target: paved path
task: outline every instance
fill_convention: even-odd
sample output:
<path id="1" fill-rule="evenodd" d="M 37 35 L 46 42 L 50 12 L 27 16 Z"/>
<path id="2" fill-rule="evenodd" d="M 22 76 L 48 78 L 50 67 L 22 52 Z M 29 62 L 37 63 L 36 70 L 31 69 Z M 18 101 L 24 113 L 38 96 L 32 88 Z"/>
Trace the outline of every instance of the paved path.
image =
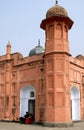
<path id="1" fill-rule="evenodd" d="M 64 128 L 60 128 L 54 127 L 56 128 L 45 127 L 38 125 L 27 125 L 16 123 L 4 122 L 0 122 L 0 130 L 84 130 L 84 122 L 74 123 L 74 126 L 72 127 L 65 128 L 63 127 Z"/>

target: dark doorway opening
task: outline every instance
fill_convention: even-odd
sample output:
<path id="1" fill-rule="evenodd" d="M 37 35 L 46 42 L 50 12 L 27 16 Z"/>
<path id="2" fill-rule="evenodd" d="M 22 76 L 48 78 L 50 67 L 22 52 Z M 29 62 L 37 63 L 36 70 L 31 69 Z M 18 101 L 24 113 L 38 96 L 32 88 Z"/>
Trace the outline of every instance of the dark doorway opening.
<path id="1" fill-rule="evenodd" d="M 33 122 L 35 119 L 35 100 L 34 99 L 30 99 L 28 102 L 28 109 L 30 114 L 32 114 L 33 118 Z"/>

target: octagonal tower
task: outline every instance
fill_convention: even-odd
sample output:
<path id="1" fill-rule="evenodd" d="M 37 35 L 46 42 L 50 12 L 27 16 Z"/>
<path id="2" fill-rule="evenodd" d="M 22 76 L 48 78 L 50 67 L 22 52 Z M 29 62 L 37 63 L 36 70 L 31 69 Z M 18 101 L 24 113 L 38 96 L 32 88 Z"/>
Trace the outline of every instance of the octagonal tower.
<path id="1" fill-rule="evenodd" d="M 52 7 L 47 11 L 46 15 L 46 19 L 42 20 L 40 27 L 45 30 L 46 37 L 45 52 L 45 72 L 46 96 L 46 103 L 45 120 L 45 124 L 57 125 L 67 125 L 71 124 L 70 101 L 70 95 L 69 91 L 70 87 L 69 74 L 69 64 L 70 64 L 69 60 L 70 54 L 69 49 L 68 34 L 68 30 L 72 28 L 73 22 L 68 16 L 67 10 L 60 6 L 56 3 L 56 5 Z"/>

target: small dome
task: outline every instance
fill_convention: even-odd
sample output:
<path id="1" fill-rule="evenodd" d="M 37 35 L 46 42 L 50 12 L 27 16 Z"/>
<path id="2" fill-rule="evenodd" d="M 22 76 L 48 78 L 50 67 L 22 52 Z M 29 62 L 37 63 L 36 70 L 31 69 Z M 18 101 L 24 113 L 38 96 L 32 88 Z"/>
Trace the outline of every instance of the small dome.
<path id="1" fill-rule="evenodd" d="M 68 15 L 67 11 L 62 7 L 56 4 L 56 5 L 52 7 L 48 10 L 46 14 L 46 18 L 49 18 L 55 16 L 62 16 L 67 17 Z"/>
<path id="2" fill-rule="evenodd" d="M 34 48 L 29 52 L 29 56 L 33 56 L 36 55 L 43 53 L 44 53 L 44 49 L 40 44 L 40 43 L 37 44 L 39 45 Z"/>

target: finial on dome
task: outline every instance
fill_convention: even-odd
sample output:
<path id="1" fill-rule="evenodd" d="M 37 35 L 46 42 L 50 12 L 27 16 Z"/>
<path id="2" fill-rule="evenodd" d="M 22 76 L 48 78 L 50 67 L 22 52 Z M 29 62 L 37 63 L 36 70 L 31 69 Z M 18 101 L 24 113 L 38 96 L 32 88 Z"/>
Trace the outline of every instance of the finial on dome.
<path id="1" fill-rule="evenodd" d="M 56 6 L 58 4 L 58 0 L 56 0 Z"/>
<path id="2" fill-rule="evenodd" d="M 10 46 L 11 48 L 11 44 L 10 41 L 8 41 L 7 46 Z"/>
<path id="3" fill-rule="evenodd" d="M 40 45 L 40 38 L 38 41 L 38 45 Z"/>

